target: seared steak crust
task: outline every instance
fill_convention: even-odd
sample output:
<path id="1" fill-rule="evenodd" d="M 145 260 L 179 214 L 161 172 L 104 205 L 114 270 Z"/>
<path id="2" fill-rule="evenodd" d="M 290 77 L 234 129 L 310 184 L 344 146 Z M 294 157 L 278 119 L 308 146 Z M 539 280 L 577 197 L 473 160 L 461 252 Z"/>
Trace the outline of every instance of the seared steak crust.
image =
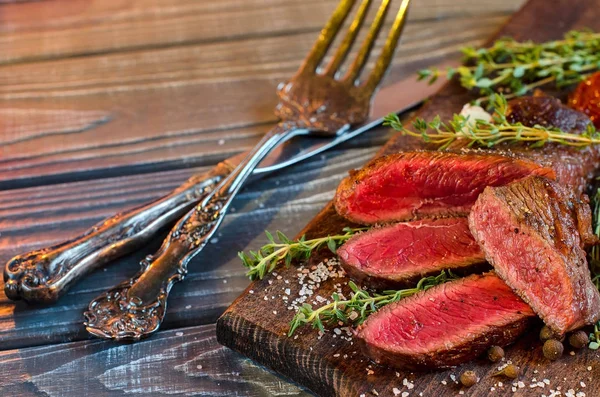
<path id="1" fill-rule="evenodd" d="M 423 277 L 437 274 L 444 269 L 450 269 L 456 274 L 467 274 L 490 268 L 482 251 L 470 232 L 466 216 L 459 218 L 427 219 L 378 227 L 352 237 L 336 251 L 343 267 L 348 275 L 363 285 L 379 289 L 413 286 Z"/>
<path id="2" fill-rule="evenodd" d="M 600 151 L 594 146 L 581 149 L 558 144 L 548 144 L 538 149 L 529 149 L 523 146 L 508 148 L 516 155 L 549 167 L 555 171 L 557 180 L 564 186 L 568 186 L 578 193 L 583 193 L 588 182 L 592 179 L 600 161 Z M 591 122 L 587 115 L 563 105 L 558 99 L 544 95 L 518 98 L 509 102 L 509 110 L 507 120 L 514 123 L 519 122 L 527 126 L 541 125 L 545 127 L 553 127 L 569 133 L 583 133 Z"/>
<path id="3" fill-rule="evenodd" d="M 501 187 L 489 187 L 480 195 L 469 217 L 471 231 L 498 275 L 522 297 L 553 331 L 561 334 L 595 322 L 600 318 L 600 295 L 592 283 L 584 249 L 584 243 L 594 242 L 595 238 L 592 233 L 590 208 L 586 200 L 582 200 L 569 189 L 564 188 L 554 181 L 538 177 L 532 177 Z"/>
<path id="4" fill-rule="evenodd" d="M 487 273 L 483 275 L 474 275 L 443 284 L 386 306 L 371 316 L 357 330 L 358 339 L 365 354 L 376 362 L 399 368 L 414 369 L 420 370 L 452 367 L 473 359 L 493 345 L 504 346 L 511 343 L 526 330 L 535 315 L 528 305 L 523 302 L 506 284 L 493 273 Z"/>

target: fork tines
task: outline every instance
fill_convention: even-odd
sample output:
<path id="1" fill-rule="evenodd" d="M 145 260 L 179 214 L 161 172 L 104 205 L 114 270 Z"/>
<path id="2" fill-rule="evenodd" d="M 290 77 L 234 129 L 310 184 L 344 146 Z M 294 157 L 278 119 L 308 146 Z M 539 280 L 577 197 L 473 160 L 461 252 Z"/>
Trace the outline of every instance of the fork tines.
<path id="1" fill-rule="evenodd" d="M 325 75 L 337 78 L 355 85 L 359 84 L 359 77 L 368 61 L 369 56 L 382 29 L 392 0 L 382 0 L 366 36 L 356 56 L 344 74 L 340 76 L 340 68 L 346 59 L 367 16 L 372 0 L 362 0 L 355 15 L 334 55 L 326 66 L 322 68 L 319 67 L 355 4 L 357 0 L 341 0 L 333 14 L 321 32 L 319 37 L 302 67 L 303 72 L 313 72 L 318 71 Z M 372 90 L 376 88 L 387 70 L 392 58 L 406 20 L 410 0 L 402 0 L 399 9 L 385 43 L 372 71 L 360 84 L 368 90 Z"/>

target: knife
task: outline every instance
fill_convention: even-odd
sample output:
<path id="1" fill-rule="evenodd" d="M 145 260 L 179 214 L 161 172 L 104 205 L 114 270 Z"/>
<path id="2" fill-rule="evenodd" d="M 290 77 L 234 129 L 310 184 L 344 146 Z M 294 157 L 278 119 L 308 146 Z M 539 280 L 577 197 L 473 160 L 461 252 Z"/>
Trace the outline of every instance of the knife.
<path id="1" fill-rule="evenodd" d="M 244 159 L 246 153 L 241 153 L 221 162 L 208 172 L 193 176 L 172 192 L 154 201 L 115 215 L 95 225 L 79 236 L 53 246 L 40 249 L 14 257 L 6 264 L 4 274 L 6 296 L 14 300 L 22 299 L 28 302 L 52 303 L 67 292 L 72 285 L 96 268 L 143 246 L 163 227 L 169 226 L 195 205 Z M 345 142 L 381 124 L 384 116 L 390 113 L 401 113 L 414 108 L 439 89 L 443 82 L 439 81 L 431 85 L 416 81 L 412 76 L 381 89 L 376 95 L 368 121 L 354 129 L 346 131 L 330 139 L 307 139 L 291 140 L 272 152 L 253 173 L 255 178 L 299 162 Z"/>

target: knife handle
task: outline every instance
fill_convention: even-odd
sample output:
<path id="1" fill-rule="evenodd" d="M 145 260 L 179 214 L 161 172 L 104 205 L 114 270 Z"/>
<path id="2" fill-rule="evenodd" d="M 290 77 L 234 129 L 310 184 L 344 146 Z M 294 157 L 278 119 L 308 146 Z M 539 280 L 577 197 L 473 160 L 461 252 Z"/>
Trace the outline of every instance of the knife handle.
<path id="1" fill-rule="evenodd" d="M 33 303 L 52 303 L 59 299 L 73 284 L 99 266 L 131 252 L 147 243 L 157 231 L 173 222 L 201 200 L 232 170 L 224 161 L 206 173 L 193 176 L 169 194 L 144 205 L 115 215 L 95 225 L 79 236 L 53 246 L 40 249 L 14 257 L 4 267 L 5 295 L 12 300 L 22 299 Z"/>
<path id="2" fill-rule="evenodd" d="M 187 266 L 189 261 L 202 250 L 221 224 L 232 201 L 241 187 L 261 160 L 275 147 L 296 134 L 304 133 L 292 124 L 281 122 L 268 133 L 263 138 L 249 153 L 246 159 L 214 188 L 201 202 L 178 221 L 172 229 L 157 253 L 149 256 L 141 262 L 141 271 L 132 278 L 93 299 L 84 315 L 86 328 L 91 334 L 103 338 L 121 340 L 138 340 L 151 334 L 159 328 L 164 317 L 170 290 L 175 283 L 183 280 L 187 274 Z"/>

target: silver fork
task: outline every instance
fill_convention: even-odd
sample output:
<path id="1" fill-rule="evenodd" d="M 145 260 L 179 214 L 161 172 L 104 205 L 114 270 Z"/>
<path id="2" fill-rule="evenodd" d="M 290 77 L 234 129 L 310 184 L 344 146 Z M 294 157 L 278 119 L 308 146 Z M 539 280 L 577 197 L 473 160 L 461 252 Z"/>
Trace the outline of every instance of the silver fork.
<path id="1" fill-rule="evenodd" d="M 277 92 L 279 99 L 275 112 L 280 121 L 249 153 L 243 162 L 225 178 L 193 209 L 189 212 L 173 227 L 157 253 L 149 256 L 141 262 L 141 271 L 131 279 L 115 287 L 92 301 L 86 313 L 86 329 L 95 336 L 120 340 L 138 340 L 149 335 L 158 329 L 165 315 L 168 295 L 174 283 L 183 280 L 187 272 L 187 263 L 199 253 L 220 225 L 234 197 L 253 170 L 272 149 L 294 136 L 310 134 L 327 135 L 338 134 L 368 118 L 371 99 L 389 66 L 404 25 L 410 0 L 403 0 L 381 53 L 373 68 L 363 81 L 359 80 L 390 7 L 391 0 L 383 0 L 377 12 L 366 37 L 356 57 L 345 74 L 341 75 L 339 70 L 350 50 L 364 21 L 372 0 L 362 0 L 355 17 L 341 43 L 328 65 L 321 70 L 320 65 L 357 0 L 342 0 L 337 7 L 296 75 L 286 84 L 280 84 Z"/>

